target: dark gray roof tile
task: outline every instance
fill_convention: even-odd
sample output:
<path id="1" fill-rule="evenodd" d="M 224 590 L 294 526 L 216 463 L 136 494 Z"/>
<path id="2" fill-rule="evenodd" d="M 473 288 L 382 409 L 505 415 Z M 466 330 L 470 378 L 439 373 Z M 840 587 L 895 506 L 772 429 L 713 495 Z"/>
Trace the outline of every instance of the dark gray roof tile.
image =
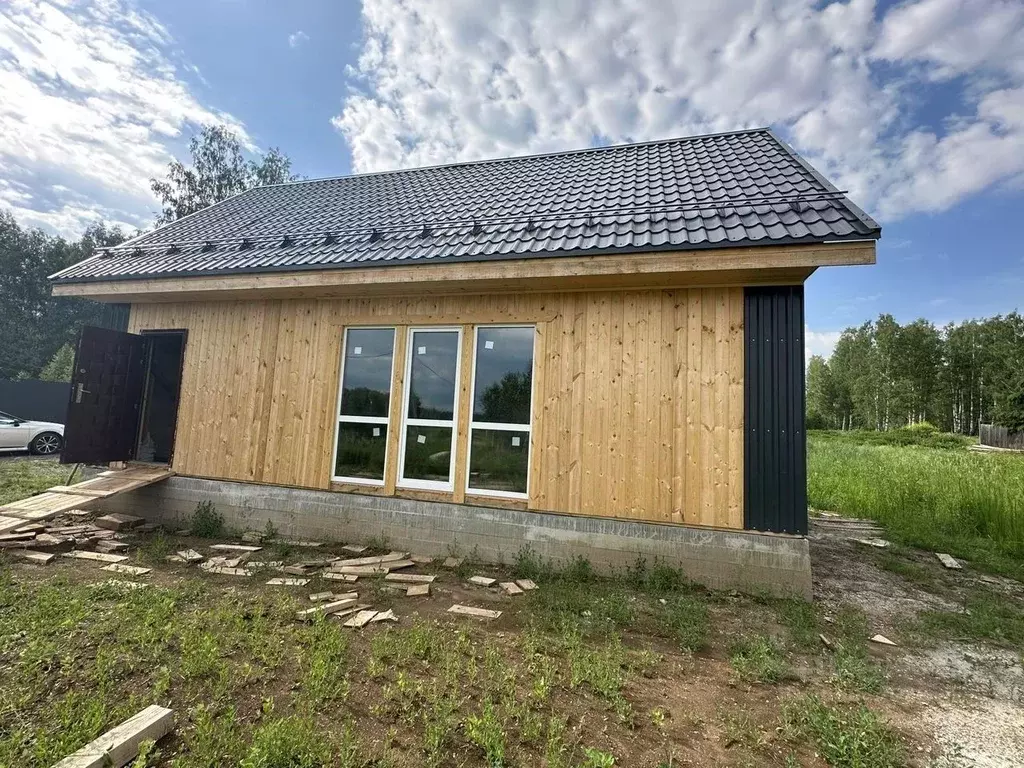
<path id="1" fill-rule="evenodd" d="M 878 238 L 881 229 L 767 128 L 604 148 L 291 183 L 252 189 L 64 270 L 53 278 L 66 282 L 144 276 L 174 276 L 395 264 L 429 260 L 459 261 L 726 246 Z M 208 240 L 216 245 L 213 251 L 202 250 Z"/>

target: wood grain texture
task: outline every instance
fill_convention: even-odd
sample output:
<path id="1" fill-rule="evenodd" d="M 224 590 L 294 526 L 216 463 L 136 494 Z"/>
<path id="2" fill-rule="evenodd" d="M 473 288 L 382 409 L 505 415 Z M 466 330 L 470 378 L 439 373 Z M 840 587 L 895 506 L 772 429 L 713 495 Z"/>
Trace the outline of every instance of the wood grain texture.
<path id="1" fill-rule="evenodd" d="M 150 303 L 133 305 L 130 330 L 188 328 L 174 469 L 179 474 L 301 487 L 394 495 L 406 336 L 409 325 L 458 324 L 465 326 L 463 350 L 467 389 L 473 324 L 536 322 L 534 397 L 528 509 L 738 529 L 743 525 L 743 288 L 690 287 L 681 289 L 484 295 Z M 342 336 L 346 325 L 396 325 L 396 361 L 385 485 L 377 488 L 331 483 Z M 470 397 L 463 391 L 457 416 L 460 464 L 465 460 Z M 462 500 L 457 493 L 430 496 L 450 501 Z M 472 502 L 499 505 L 498 501 L 476 496 Z M 464 470 L 459 469 L 457 489 L 463 487 Z"/>

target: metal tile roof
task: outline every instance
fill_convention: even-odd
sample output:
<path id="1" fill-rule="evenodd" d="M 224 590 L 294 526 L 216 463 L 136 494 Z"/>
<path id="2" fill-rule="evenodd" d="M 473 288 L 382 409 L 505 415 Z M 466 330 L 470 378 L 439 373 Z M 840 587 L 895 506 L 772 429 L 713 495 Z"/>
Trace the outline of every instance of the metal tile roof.
<path id="1" fill-rule="evenodd" d="M 878 238 L 881 228 L 766 128 L 745 131 L 557 153 L 289 183 L 252 189 L 65 269 L 52 277 L 61 282 L 375 266 L 436 261 L 465 261 L 708 248 Z"/>

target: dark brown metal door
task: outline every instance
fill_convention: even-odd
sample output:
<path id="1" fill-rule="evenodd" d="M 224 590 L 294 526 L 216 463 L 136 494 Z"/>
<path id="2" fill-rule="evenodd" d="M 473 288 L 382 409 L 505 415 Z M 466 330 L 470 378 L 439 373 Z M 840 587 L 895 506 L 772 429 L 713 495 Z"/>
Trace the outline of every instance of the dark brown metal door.
<path id="1" fill-rule="evenodd" d="M 143 337 L 114 330 L 87 326 L 83 328 L 76 353 L 61 459 L 62 463 L 101 463 L 130 460 L 134 454 L 143 389 L 147 343 Z"/>

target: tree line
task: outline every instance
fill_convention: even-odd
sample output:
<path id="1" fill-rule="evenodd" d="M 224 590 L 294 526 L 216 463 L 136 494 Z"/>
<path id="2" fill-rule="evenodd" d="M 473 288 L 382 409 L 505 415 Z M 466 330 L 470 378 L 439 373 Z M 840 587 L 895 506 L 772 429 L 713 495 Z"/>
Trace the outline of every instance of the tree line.
<path id="1" fill-rule="evenodd" d="M 20 226 L 10 211 L 0 210 L 0 296 L 4 297 L 0 321 L 0 379 L 36 379 L 69 381 L 74 357 L 73 346 L 82 326 L 100 322 L 104 305 L 86 299 L 51 296 L 47 276 L 93 255 L 97 250 L 122 243 L 130 236 L 119 227 L 98 223 L 88 228 L 80 238 L 72 240 Z M 166 224 L 254 186 L 294 181 L 289 158 L 275 147 L 255 159 L 247 159 L 237 136 L 221 126 L 206 126 L 190 142 L 191 167 L 177 160 L 170 162 L 165 180 L 150 179 L 151 188 L 162 204 L 155 225 Z"/>
<path id="2" fill-rule="evenodd" d="M 887 430 L 927 422 L 944 431 L 976 436 L 980 423 L 997 423 L 1018 431 L 1024 429 L 1024 317 L 1014 312 L 980 320 L 971 320 L 938 328 L 923 318 L 902 326 L 889 314 L 881 314 L 877 320 L 844 330 L 829 359 L 813 355 L 807 369 L 807 428 Z"/>

